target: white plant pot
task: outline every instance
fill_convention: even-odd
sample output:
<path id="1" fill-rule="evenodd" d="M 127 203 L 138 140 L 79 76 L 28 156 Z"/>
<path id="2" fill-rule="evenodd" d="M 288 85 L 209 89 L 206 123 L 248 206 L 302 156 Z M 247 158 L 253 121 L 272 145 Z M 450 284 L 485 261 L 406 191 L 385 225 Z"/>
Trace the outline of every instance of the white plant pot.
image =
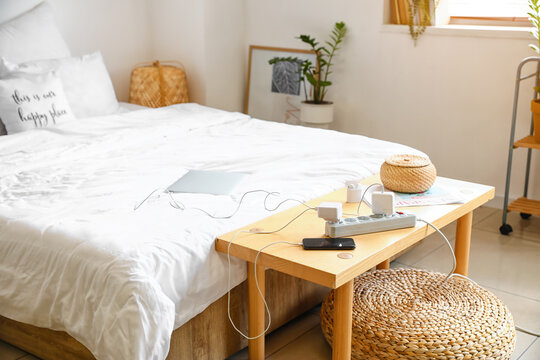
<path id="1" fill-rule="evenodd" d="M 301 124 L 310 127 L 325 128 L 327 129 L 329 125 L 333 120 L 333 112 L 334 104 L 330 102 L 322 104 L 317 104 L 302 102 L 300 108 L 300 116 Z"/>

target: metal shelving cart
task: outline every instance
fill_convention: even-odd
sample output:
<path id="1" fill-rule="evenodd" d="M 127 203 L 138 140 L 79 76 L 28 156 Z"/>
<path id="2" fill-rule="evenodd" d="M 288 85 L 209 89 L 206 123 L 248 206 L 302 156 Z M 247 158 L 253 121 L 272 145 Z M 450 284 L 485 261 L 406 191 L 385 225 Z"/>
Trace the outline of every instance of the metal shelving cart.
<path id="1" fill-rule="evenodd" d="M 527 219 L 532 215 L 540 215 L 540 201 L 529 199 L 527 198 L 528 192 L 532 149 L 540 149 L 540 143 L 535 141 L 533 134 L 533 119 L 531 113 L 531 123 L 529 135 L 517 141 L 514 140 L 515 134 L 517 111 L 520 85 L 523 80 L 535 77 L 536 81 L 536 86 L 539 86 L 540 62 L 540 57 L 529 57 L 522 60 L 517 69 L 514 98 L 512 120 L 507 168 L 504 204 L 502 219 L 502 224 L 499 230 L 502 234 L 507 235 L 512 231 L 511 225 L 507 223 L 507 213 L 512 211 L 519 212 L 523 219 Z M 525 180 L 523 196 L 509 204 L 509 193 L 511 177 L 513 152 L 515 148 L 527 148 L 527 156 Z M 523 65 L 536 61 L 536 72 L 522 77 Z M 534 91 L 533 99 L 538 99 L 538 93 Z"/>

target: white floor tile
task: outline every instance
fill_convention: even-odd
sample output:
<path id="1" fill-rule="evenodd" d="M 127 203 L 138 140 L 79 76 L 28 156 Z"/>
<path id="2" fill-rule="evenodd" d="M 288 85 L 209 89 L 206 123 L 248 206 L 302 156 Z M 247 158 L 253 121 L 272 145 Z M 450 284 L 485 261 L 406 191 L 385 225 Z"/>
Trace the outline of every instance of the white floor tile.
<path id="1" fill-rule="evenodd" d="M 540 359 L 540 338 L 537 338 L 534 342 L 525 352 L 519 359 L 520 360 L 536 360 Z"/>
<path id="2" fill-rule="evenodd" d="M 16 360 L 40 360 L 40 359 L 32 355 L 27 355 L 23 357 Z"/>
<path id="3" fill-rule="evenodd" d="M 397 258 L 396 260 L 400 263 L 411 266 L 418 262 L 445 244 L 444 240 L 439 233 L 435 233 L 430 235 L 421 241 L 418 245 L 414 246 L 411 250 Z M 449 239 L 453 239 L 453 236 L 455 236 L 455 229 L 452 236 L 449 228 L 456 228 L 451 224 L 442 230 Z"/>
<path id="4" fill-rule="evenodd" d="M 540 253 L 540 243 L 519 238 L 506 236 L 497 233 L 473 229 L 469 267 L 469 276 L 481 285 L 501 290 L 540 301 Z M 447 247 L 441 247 L 413 265 L 416 267 L 434 271 L 447 272 L 451 267 L 451 256 Z"/>
<path id="5" fill-rule="evenodd" d="M 474 226 L 478 224 L 482 221 L 486 219 L 486 218 L 495 214 L 499 214 L 501 213 L 499 209 L 487 207 L 481 207 L 474 210 L 473 215 L 473 226 Z"/>
<path id="6" fill-rule="evenodd" d="M 266 354 L 270 355 L 278 351 L 292 341 L 297 338 L 306 333 L 315 327 L 318 327 L 320 323 L 320 317 L 319 313 L 314 314 L 310 313 L 305 315 L 300 319 L 289 323 L 282 327 L 282 328 L 269 336 L 266 346 Z"/>
<path id="7" fill-rule="evenodd" d="M 518 360 L 533 343 L 537 338 L 531 335 L 518 331 L 516 333 L 516 344 L 514 352 L 512 355 L 511 360 Z"/>
<path id="8" fill-rule="evenodd" d="M 513 229 L 509 236 L 512 237 L 518 237 L 539 242 L 540 242 L 540 217 L 532 216 L 527 220 L 521 219 L 520 214 L 515 212 L 510 212 L 507 217 L 507 223 L 511 225 Z M 499 233 L 499 228 L 502 223 L 502 210 L 498 210 L 489 216 L 484 220 L 478 223 L 478 224 L 475 228 L 482 230 Z"/>
<path id="9" fill-rule="evenodd" d="M 515 325 L 525 329 L 534 333 L 540 334 L 540 301 L 533 300 L 488 287 L 485 288 L 490 291 L 500 299 L 509 309 L 513 316 Z"/>
<path id="10" fill-rule="evenodd" d="M 442 246 L 446 246 L 444 239 L 438 233 L 434 233 L 423 240 L 408 252 L 400 256 L 397 260 L 400 263 L 407 265 L 413 265 L 418 262 L 423 258 Z M 478 223 L 497 212 L 497 209 L 482 207 L 475 210 L 473 216 L 473 226 Z M 456 222 L 454 222 L 441 229 L 441 230 L 452 243 L 455 237 L 456 231 Z"/>
<path id="11" fill-rule="evenodd" d="M 390 268 L 411 268 L 411 266 L 409 265 L 403 264 L 401 263 L 397 260 L 393 261 L 392 261 L 390 265 Z"/>
<path id="12" fill-rule="evenodd" d="M 296 339 L 320 324 L 320 308 L 315 308 L 315 309 L 290 322 L 268 335 L 265 340 L 265 353 L 267 357 L 275 353 Z M 248 360 L 248 349 L 246 348 L 228 358 L 228 360 Z"/>
<path id="13" fill-rule="evenodd" d="M 324 339 L 320 326 L 318 326 L 307 332 L 274 354 L 268 357 L 268 360 L 295 360 L 299 359 L 322 360 L 327 360 L 331 359 L 331 348 Z"/>
<path id="14" fill-rule="evenodd" d="M 2 341 L 0 341 L 0 359 L 5 360 L 13 360 L 18 359 L 26 354 L 25 352 Z"/>

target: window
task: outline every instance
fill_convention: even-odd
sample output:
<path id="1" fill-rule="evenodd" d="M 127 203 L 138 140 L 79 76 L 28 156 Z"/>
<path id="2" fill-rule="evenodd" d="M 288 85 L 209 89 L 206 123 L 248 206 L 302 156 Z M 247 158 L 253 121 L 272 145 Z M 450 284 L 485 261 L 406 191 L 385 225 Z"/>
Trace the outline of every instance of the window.
<path id="1" fill-rule="evenodd" d="M 529 10 L 528 5 L 528 0 L 448 0 L 448 12 L 451 24 L 465 24 L 488 25 L 530 26 L 527 14 Z"/>

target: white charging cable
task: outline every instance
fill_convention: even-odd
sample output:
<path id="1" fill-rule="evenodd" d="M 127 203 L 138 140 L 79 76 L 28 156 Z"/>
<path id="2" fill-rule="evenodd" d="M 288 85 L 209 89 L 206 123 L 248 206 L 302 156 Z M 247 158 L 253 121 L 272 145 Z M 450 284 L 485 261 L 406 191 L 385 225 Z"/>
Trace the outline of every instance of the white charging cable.
<path id="1" fill-rule="evenodd" d="M 382 192 L 386 191 L 385 190 L 384 185 L 381 183 L 374 183 L 370 185 L 364 190 L 364 191 L 358 205 L 356 215 L 359 216 L 360 209 L 363 199 L 364 201 L 365 196 L 370 188 L 374 186 L 379 186 L 382 188 Z"/>
<path id="2" fill-rule="evenodd" d="M 157 188 L 150 192 L 141 202 L 134 206 L 134 211 L 138 210 L 143 204 L 157 192 L 160 191 L 165 191 L 165 189 L 163 188 Z"/>
<path id="3" fill-rule="evenodd" d="M 455 275 L 454 270 L 455 272 L 457 261 L 456 263 L 456 259 L 454 251 L 450 242 L 443 232 L 441 231 L 435 226 L 430 222 L 423 219 L 417 218 L 418 221 L 423 222 L 431 227 L 435 230 L 442 236 L 446 243 L 451 253 L 452 257 L 453 265 L 452 263 L 452 268 L 445 278 L 443 282 L 443 283 Z"/>
<path id="4" fill-rule="evenodd" d="M 228 288 L 227 295 L 228 317 L 231 324 L 236 331 L 245 338 L 249 340 L 253 340 L 265 335 L 271 326 L 271 314 L 267 303 L 258 283 L 257 270 L 257 263 L 259 256 L 263 250 L 273 245 L 282 243 L 301 247 L 302 243 L 295 243 L 284 241 L 277 241 L 266 245 L 258 251 L 254 261 L 254 268 L 255 284 L 258 291 L 259 295 L 263 301 L 268 319 L 268 323 L 263 332 L 255 336 L 251 337 L 245 334 L 239 329 L 237 327 L 231 317 L 230 312 L 231 271 L 230 268 L 230 248 L 234 240 L 239 233 L 260 234 L 271 234 L 279 232 L 288 226 L 308 211 L 310 210 L 314 210 L 314 208 L 307 208 L 280 228 L 273 231 L 251 231 L 241 230 L 235 233 L 229 242 L 227 249 L 228 271 Z"/>
<path id="5" fill-rule="evenodd" d="M 164 191 L 169 198 L 169 205 L 176 209 L 184 211 L 189 209 L 201 211 L 208 216 L 215 219 L 229 219 L 237 214 L 246 196 L 253 193 L 261 192 L 266 193 L 263 203 L 264 209 L 271 212 L 278 209 L 285 203 L 291 201 L 297 202 L 309 209 L 316 209 L 306 204 L 304 201 L 292 198 L 284 199 L 272 208 L 268 206 L 268 200 L 270 196 L 278 196 L 280 192 L 272 192 L 261 189 L 248 191 L 242 194 L 235 210 L 231 214 L 222 216 L 216 216 L 203 209 L 194 207 L 190 208 L 186 207 L 183 203 L 174 198 L 173 193 L 162 188 L 159 188 L 154 190 L 139 203 L 134 208 L 135 211 L 139 208 L 158 191 Z"/>

